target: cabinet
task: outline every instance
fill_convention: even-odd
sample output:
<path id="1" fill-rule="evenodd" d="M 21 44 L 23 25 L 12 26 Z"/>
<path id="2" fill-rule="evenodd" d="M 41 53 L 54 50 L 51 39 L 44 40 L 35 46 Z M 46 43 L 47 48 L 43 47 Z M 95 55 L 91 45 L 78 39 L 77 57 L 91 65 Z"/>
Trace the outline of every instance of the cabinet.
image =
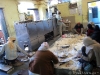
<path id="1" fill-rule="evenodd" d="M 15 28 L 17 40 L 19 45 L 22 49 L 24 49 L 24 45 L 28 45 L 30 51 L 37 49 L 40 45 L 41 43 L 45 41 L 44 34 L 44 28 L 42 22 L 30 22 L 26 23 L 21 23 L 15 24 Z"/>
<path id="2" fill-rule="evenodd" d="M 71 24 L 70 22 L 65 22 L 66 27 L 65 30 L 66 31 L 68 32 L 69 30 L 70 32 Z"/>
<path id="3" fill-rule="evenodd" d="M 53 21 L 53 25 L 54 29 L 53 27 L 54 35 L 55 38 L 58 34 L 59 36 L 59 29 L 57 23 L 57 19 L 55 18 L 53 18 L 52 23 Z"/>
<path id="4" fill-rule="evenodd" d="M 19 45 L 22 49 L 26 49 L 24 47 L 24 45 L 28 45 L 30 51 L 32 51 L 38 48 L 41 44 L 42 43 L 46 40 L 46 39 L 51 38 L 55 35 L 55 37 L 58 33 L 57 25 L 55 21 L 55 19 L 49 19 L 51 20 L 39 21 L 31 22 L 23 23 L 25 22 L 19 23 L 17 23 L 13 26 L 15 26 L 15 30 L 17 39 Z"/>

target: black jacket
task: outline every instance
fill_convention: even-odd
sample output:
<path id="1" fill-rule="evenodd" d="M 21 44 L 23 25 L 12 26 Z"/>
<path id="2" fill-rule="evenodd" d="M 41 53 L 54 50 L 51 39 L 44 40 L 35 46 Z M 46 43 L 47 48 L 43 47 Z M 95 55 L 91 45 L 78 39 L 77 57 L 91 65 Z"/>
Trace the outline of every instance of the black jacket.
<path id="1" fill-rule="evenodd" d="M 94 32 L 91 36 L 91 38 L 99 43 L 100 43 L 100 31 L 94 31 Z"/>

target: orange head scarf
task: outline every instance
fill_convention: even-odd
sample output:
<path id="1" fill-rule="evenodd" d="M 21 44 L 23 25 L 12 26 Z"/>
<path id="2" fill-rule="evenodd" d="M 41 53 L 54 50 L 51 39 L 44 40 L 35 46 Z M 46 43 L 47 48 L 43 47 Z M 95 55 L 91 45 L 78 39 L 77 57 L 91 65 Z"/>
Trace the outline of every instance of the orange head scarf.
<path id="1" fill-rule="evenodd" d="M 13 41 L 17 39 L 14 37 L 8 37 L 8 45 L 11 50 L 14 49 L 14 42 Z"/>

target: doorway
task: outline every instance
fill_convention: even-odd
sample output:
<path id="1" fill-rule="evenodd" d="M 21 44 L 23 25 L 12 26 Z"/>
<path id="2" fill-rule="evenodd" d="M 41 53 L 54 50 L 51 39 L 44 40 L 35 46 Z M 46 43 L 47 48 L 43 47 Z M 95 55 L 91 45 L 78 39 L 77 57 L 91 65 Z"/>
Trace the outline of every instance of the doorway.
<path id="1" fill-rule="evenodd" d="M 0 45 L 4 44 L 7 40 L 8 36 L 8 32 L 5 20 L 3 12 L 3 10 L 4 9 L 0 8 Z"/>
<path id="2" fill-rule="evenodd" d="M 94 1 L 96 2 L 92 2 L 88 3 L 88 10 L 89 22 L 94 22 L 96 24 L 100 26 L 100 1 Z"/>
<path id="3" fill-rule="evenodd" d="M 34 17 L 34 21 L 39 21 L 40 20 L 39 11 L 38 9 L 34 8 L 28 8 L 27 11 L 31 13 Z"/>

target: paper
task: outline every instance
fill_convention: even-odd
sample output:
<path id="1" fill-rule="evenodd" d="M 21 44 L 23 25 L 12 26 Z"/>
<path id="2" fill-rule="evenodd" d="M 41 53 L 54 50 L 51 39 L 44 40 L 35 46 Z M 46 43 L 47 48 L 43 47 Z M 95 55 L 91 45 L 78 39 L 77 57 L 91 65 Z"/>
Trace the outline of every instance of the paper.
<path id="1" fill-rule="evenodd" d="M 77 8 L 73 9 L 69 9 L 70 14 L 76 14 L 77 12 Z"/>

